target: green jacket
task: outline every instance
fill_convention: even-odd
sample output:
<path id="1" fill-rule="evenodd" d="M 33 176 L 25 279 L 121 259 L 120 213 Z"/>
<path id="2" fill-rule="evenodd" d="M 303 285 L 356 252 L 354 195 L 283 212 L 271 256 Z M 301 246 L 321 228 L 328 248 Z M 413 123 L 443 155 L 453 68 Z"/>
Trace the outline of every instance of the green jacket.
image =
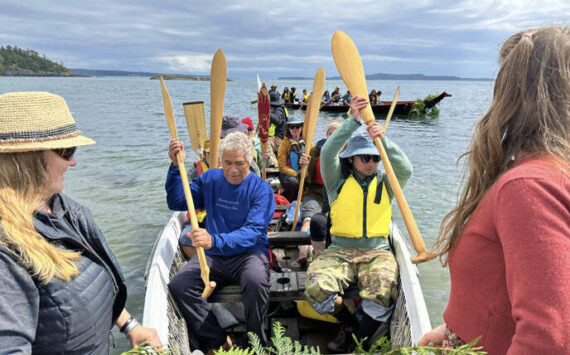
<path id="1" fill-rule="evenodd" d="M 338 198 L 338 190 L 344 182 L 341 170 L 341 163 L 338 155 L 341 149 L 351 136 L 353 132 L 361 126 L 361 123 L 355 119 L 349 118 L 329 137 L 321 150 L 321 171 L 330 205 Z M 398 145 L 386 138 L 381 140 L 385 150 L 401 188 L 404 187 L 411 176 L 413 171 L 412 165 L 405 154 Z M 387 249 L 388 245 L 385 238 L 347 238 L 331 235 L 332 244 L 331 248 L 359 247 L 366 248 L 378 248 Z M 393 199 L 393 192 L 384 171 L 378 171 L 378 178 L 385 182 L 390 201 Z"/>

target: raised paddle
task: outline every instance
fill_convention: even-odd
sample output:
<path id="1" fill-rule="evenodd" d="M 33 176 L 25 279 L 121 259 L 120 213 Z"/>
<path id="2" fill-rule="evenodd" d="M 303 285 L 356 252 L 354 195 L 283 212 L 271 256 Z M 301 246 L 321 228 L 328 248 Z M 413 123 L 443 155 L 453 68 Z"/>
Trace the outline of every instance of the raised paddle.
<path id="1" fill-rule="evenodd" d="M 203 151 L 205 142 L 207 136 L 206 131 L 206 123 L 204 109 L 204 101 L 198 101 L 196 102 L 191 102 L 183 103 L 183 107 L 189 135 L 192 147 L 192 148 L 201 159 L 205 156 Z"/>
<path id="2" fill-rule="evenodd" d="M 196 215 L 187 175 L 182 154 L 178 153 L 176 157 L 178 164 L 187 205 L 188 211 L 193 231 L 199 228 Z M 165 115 L 170 134 L 173 140 L 178 140 L 178 137 L 175 120 L 172 108 L 172 103 L 163 79 L 161 75 L 160 80 L 162 92 Z M 205 287 L 201 297 L 207 298 L 213 291 L 216 286 L 215 282 L 209 280 L 209 276 L 210 270 L 207 263 L 204 251 L 202 247 L 196 247 L 197 254 L 199 259 L 201 274 Z"/>
<path id="3" fill-rule="evenodd" d="M 367 97 L 368 92 L 362 63 L 357 49 L 352 40 L 344 33 L 340 31 L 335 31 L 331 43 L 332 54 L 338 71 L 348 89 L 355 96 Z M 399 207 L 411 240 L 415 250 L 418 255 L 411 258 L 413 263 L 420 263 L 430 260 L 435 257 L 435 253 L 427 253 L 425 245 L 410 209 L 407 203 L 384 148 L 380 139 L 377 137 L 373 140 L 379 152 L 391 187 Z M 374 115 L 370 105 L 368 105 L 360 112 L 367 126 L 375 121 Z"/>
<path id="4" fill-rule="evenodd" d="M 399 97 L 400 92 L 400 88 L 398 86 L 397 88 L 393 99 L 383 127 L 384 131 L 385 132 L 386 132 L 388 125 L 393 113 Z"/>
<path id="5" fill-rule="evenodd" d="M 209 168 L 218 168 L 218 148 L 220 140 L 221 130 L 223 115 L 224 98 L 226 85 L 226 75 L 227 69 L 225 56 L 222 50 L 218 49 L 215 54 L 212 61 L 210 77 L 210 149 Z"/>
<path id="6" fill-rule="evenodd" d="M 267 144 L 269 136 L 270 118 L 270 98 L 267 90 L 265 84 L 262 84 L 258 93 L 258 101 L 257 99 L 258 107 L 258 136 L 260 141 L 261 147 L 262 174 L 262 178 L 265 182 L 266 178 L 266 161 L 262 158 L 267 151 Z"/>
<path id="7" fill-rule="evenodd" d="M 325 73 L 322 67 L 318 69 L 314 79 L 312 92 L 308 104 L 304 121 L 303 138 L 305 141 L 305 152 L 309 152 L 313 145 L 313 137 L 320 106 L 320 99 L 323 93 L 325 84 Z M 307 166 L 303 166 L 301 170 L 301 174 L 294 217 L 292 232 L 296 229 L 297 222 L 300 203 L 303 191 L 305 178 L 307 170 Z"/>

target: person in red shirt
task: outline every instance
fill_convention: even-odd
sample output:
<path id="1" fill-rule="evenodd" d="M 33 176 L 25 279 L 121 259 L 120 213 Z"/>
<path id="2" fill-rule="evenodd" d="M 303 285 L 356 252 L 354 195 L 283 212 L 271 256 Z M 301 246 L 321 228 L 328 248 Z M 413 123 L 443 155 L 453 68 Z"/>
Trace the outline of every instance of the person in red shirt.
<path id="1" fill-rule="evenodd" d="M 480 338 L 478 342 L 488 354 L 566 354 L 570 348 L 570 59 L 570 27 L 551 26 L 519 32 L 507 39 L 500 51 L 501 64 L 495 83 L 493 100 L 487 112 L 477 124 L 470 149 L 464 156 L 468 156 L 466 180 L 458 205 L 444 217 L 435 248 L 444 263 L 449 265 L 451 290 L 448 304 L 443 316 L 445 323 L 424 335 L 418 345 L 454 346 Z"/>

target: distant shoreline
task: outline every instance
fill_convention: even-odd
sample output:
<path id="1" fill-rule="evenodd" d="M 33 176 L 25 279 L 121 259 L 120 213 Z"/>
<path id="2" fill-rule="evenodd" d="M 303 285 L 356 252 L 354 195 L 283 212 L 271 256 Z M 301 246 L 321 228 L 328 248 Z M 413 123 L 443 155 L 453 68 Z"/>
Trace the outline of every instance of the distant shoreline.
<path id="1" fill-rule="evenodd" d="M 392 74 L 378 73 L 376 74 L 366 75 L 366 80 L 411 80 L 434 81 L 492 81 L 495 79 L 489 78 L 465 78 L 454 76 L 435 76 L 420 74 Z M 313 80 L 313 77 L 278 77 L 277 80 Z M 338 76 L 329 78 L 326 79 L 333 80 L 341 80 L 342 78 Z"/>
<path id="2" fill-rule="evenodd" d="M 173 75 L 168 74 L 164 75 L 156 75 L 149 78 L 151 80 L 158 80 L 160 76 L 162 76 L 164 80 L 177 80 L 198 81 L 208 81 L 210 80 L 209 76 L 204 76 L 182 75 Z M 231 79 L 227 79 L 227 81 L 232 81 Z"/>
<path id="3" fill-rule="evenodd" d="M 44 74 L 36 73 L 27 73 L 23 74 L 19 73 L 0 73 L 0 77 L 89 77 L 88 75 L 84 75 L 75 73 L 48 73 Z"/>

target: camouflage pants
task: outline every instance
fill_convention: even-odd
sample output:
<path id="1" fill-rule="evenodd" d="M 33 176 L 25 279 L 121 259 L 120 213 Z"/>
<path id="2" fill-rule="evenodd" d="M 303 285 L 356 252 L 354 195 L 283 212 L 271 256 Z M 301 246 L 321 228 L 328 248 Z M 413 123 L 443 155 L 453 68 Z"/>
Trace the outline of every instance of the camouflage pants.
<path id="1" fill-rule="evenodd" d="M 398 265 L 393 254 L 389 251 L 378 249 L 352 248 L 327 249 L 310 264 L 307 273 L 305 296 L 313 305 L 323 302 L 332 295 L 337 293 L 341 295 L 350 285 L 357 284 L 360 290 L 360 298 L 374 302 L 384 307 L 389 307 L 392 301 L 396 301 L 397 295 Z"/>

